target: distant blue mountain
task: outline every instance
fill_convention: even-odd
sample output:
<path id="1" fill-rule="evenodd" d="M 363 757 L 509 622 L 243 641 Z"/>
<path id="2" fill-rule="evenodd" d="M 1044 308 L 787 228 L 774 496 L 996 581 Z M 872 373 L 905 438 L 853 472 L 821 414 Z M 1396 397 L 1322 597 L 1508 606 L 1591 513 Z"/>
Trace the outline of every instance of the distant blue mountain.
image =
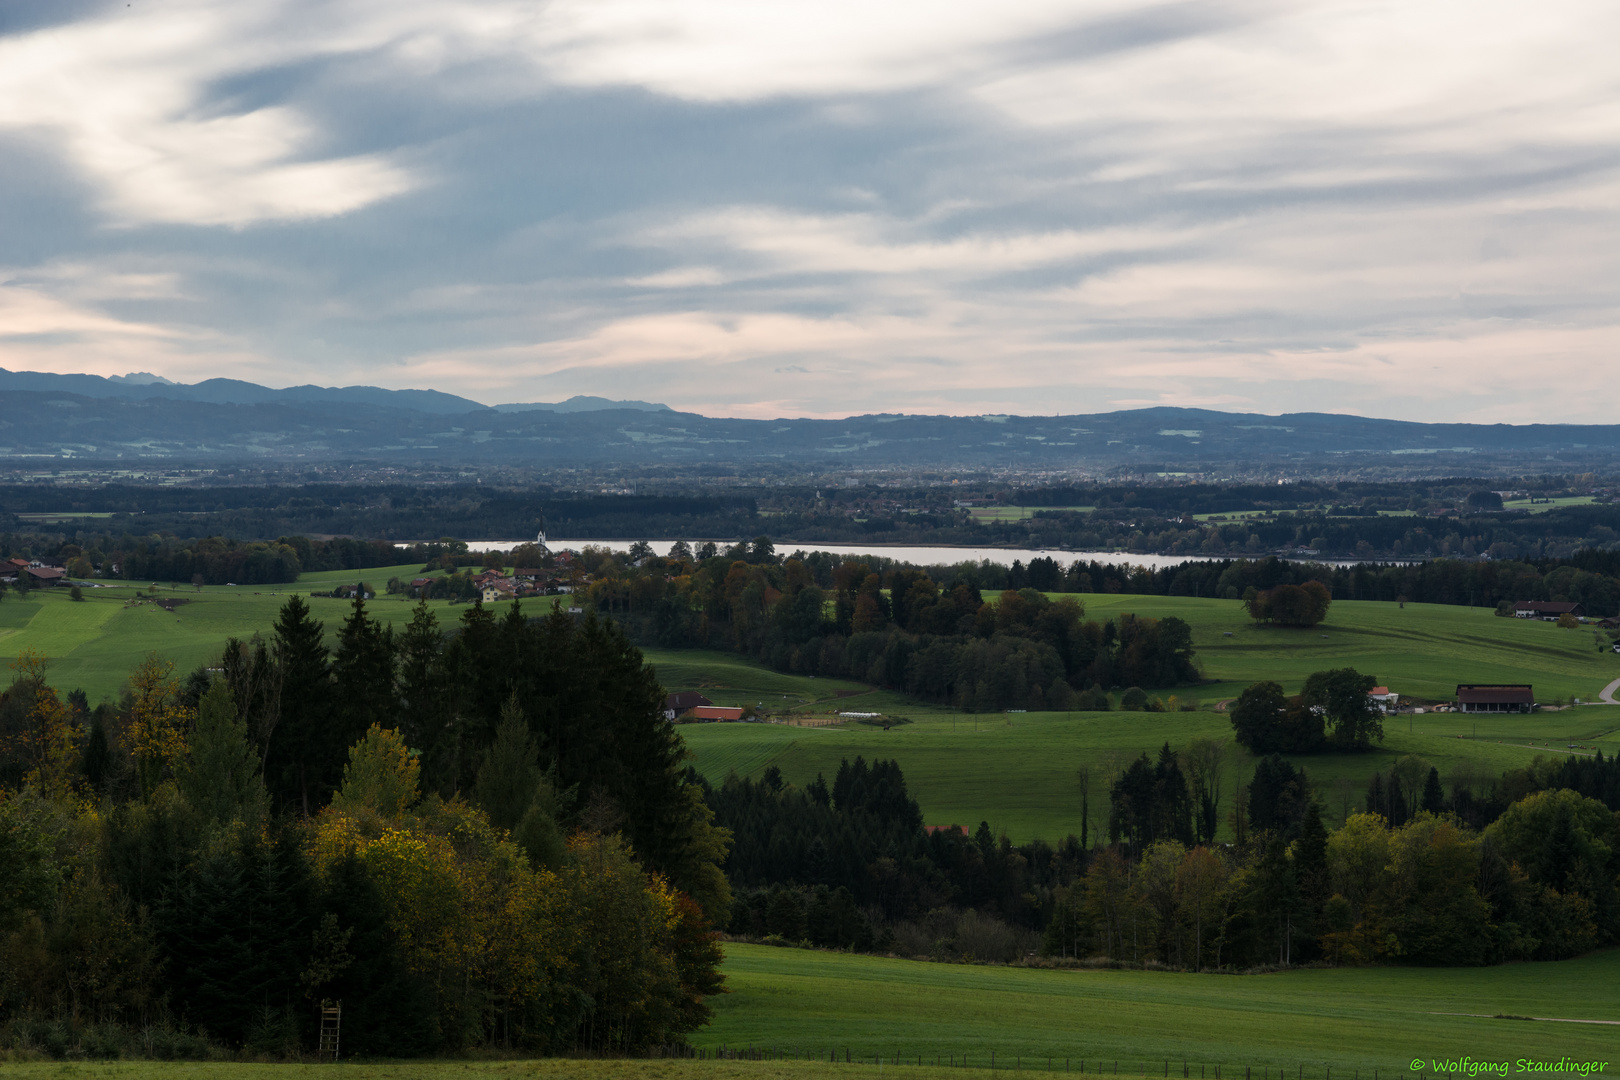
<path id="1" fill-rule="evenodd" d="M 1620 467 L 1620 425 L 1418 423 L 1322 413 L 1271 416 L 1164 407 L 1068 416 L 936 416 L 887 414 L 828 419 L 751 420 L 702 416 L 644 402 L 578 396 L 563 402 L 487 406 L 463 397 L 427 390 L 303 386 L 274 389 L 230 378 L 172 385 L 145 374 L 109 378 L 0 370 L 0 460 L 54 456 L 102 460 L 156 458 L 178 461 L 306 460 L 460 464 L 583 465 L 657 463 L 682 466 L 754 463 L 821 469 L 974 468 L 1248 476 L 1470 476 L 1613 471 Z"/>
<path id="2" fill-rule="evenodd" d="M 478 401 L 433 390 L 392 390 L 369 386 L 323 387 L 308 384 L 278 389 L 236 379 L 215 378 L 192 384 L 177 383 L 146 372 L 107 377 L 83 374 L 0 371 L 0 391 L 64 392 L 92 398 L 157 399 L 243 405 L 281 403 L 334 404 L 348 403 L 407 409 L 429 414 L 456 415 L 490 408 Z M 568 413 L 623 409 L 638 411 L 670 411 L 667 405 L 580 395 L 559 403 L 504 404 L 493 407 L 500 412 L 546 411 Z"/>
<path id="3" fill-rule="evenodd" d="M 577 395 L 562 402 L 553 404 L 541 403 L 512 403 L 493 406 L 498 412 L 509 413 L 535 411 L 548 411 L 562 413 L 587 412 L 620 409 L 651 412 L 672 411 L 668 405 L 630 400 L 614 400 L 596 396 Z"/>
<path id="4" fill-rule="evenodd" d="M 144 372 L 106 378 L 95 375 L 0 371 L 0 391 L 66 392 L 92 398 L 159 399 L 227 404 L 262 404 L 286 402 L 334 404 L 350 403 L 409 409 L 432 414 L 460 414 L 488 407 L 469 399 L 432 390 L 390 390 L 371 386 L 325 387 L 305 385 L 276 389 L 236 379 L 216 378 L 193 384 L 175 383 Z"/>

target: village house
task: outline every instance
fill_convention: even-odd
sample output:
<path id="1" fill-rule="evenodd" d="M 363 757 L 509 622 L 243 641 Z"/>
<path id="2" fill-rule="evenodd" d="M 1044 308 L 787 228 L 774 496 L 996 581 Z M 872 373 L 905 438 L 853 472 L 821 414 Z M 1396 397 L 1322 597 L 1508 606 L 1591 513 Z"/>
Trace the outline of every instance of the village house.
<path id="1" fill-rule="evenodd" d="M 1577 603 L 1561 602 L 1519 601 L 1514 604 L 1514 617 L 1519 618 L 1556 622 L 1565 613 L 1577 618 L 1584 618 L 1586 613 L 1584 607 Z"/>
<path id="2" fill-rule="evenodd" d="M 513 578 L 497 577 L 483 581 L 481 593 L 483 603 L 488 604 L 497 603 L 514 598 L 516 592 L 516 583 Z"/>
<path id="3" fill-rule="evenodd" d="M 1456 692 L 1457 711 L 1468 713 L 1526 713 L 1534 710 L 1535 704 L 1532 686 L 1528 684 L 1458 684 Z"/>

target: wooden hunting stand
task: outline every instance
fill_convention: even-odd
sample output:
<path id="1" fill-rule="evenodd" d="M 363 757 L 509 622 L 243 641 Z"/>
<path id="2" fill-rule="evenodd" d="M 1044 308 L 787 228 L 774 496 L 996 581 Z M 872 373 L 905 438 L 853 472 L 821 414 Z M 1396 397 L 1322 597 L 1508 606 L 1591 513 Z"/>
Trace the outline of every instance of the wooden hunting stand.
<path id="1" fill-rule="evenodd" d="M 339 1055 L 339 1041 L 341 1017 L 341 1001 L 333 1001 L 329 999 L 323 999 L 321 1007 L 321 1023 L 319 1037 L 319 1052 L 322 1058 L 329 1058 L 336 1061 Z"/>

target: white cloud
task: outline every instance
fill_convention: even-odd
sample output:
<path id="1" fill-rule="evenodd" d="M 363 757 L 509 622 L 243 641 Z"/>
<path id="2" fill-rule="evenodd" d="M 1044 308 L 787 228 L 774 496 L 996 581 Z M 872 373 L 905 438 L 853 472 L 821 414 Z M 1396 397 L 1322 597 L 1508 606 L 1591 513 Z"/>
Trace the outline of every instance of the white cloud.
<path id="1" fill-rule="evenodd" d="M 210 99 L 211 83 L 316 55 L 324 51 L 302 34 L 287 38 L 272 16 L 286 13 L 290 5 L 193 3 L 165 4 L 124 16 L 113 13 L 79 23 L 0 39 L 0 127 L 45 132 L 96 187 L 101 208 L 119 224 L 169 223 L 240 226 L 266 221 L 325 217 L 344 213 L 410 189 L 413 181 L 404 169 L 375 154 L 319 156 L 321 133 L 299 110 L 277 105 L 235 111 Z"/>

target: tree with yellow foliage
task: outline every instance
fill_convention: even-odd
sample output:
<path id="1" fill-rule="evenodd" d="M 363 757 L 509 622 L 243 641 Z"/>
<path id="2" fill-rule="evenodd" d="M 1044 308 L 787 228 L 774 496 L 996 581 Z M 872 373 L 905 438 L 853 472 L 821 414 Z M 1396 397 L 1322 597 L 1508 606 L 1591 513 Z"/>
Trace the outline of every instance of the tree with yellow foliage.
<path id="1" fill-rule="evenodd" d="M 659 877 L 642 870 L 621 838 L 585 834 L 575 837 L 559 870 L 540 868 L 480 809 L 457 799 L 419 798 L 417 760 L 397 732 L 373 726 L 351 750 L 341 790 L 314 823 L 311 855 L 318 873 L 330 874 L 347 860 L 357 860 L 378 891 L 388 929 L 409 971 L 429 986 L 442 1045 L 458 1048 L 492 1040 L 557 1052 L 583 1045 L 629 1051 L 668 1042 L 708 1021 L 703 996 L 720 991 L 718 948 L 700 909 Z"/>
<path id="2" fill-rule="evenodd" d="M 56 689 L 47 683 L 45 674 L 47 659 L 42 652 L 26 648 L 10 666 L 15 673 L 10 693 L 29 701 L 22 729 L 13 737 L 11 750 L 25 765 L 23 783 L 41 797 L 54 801 L 68 798 L 77 793 L 81 781 L 78 768 L 80 733 L 71 712 L 61 700 Z"/>
<path id="3" fill-rule="evenodd" d="M 125 740 L 134 758 L 143 798 L 149 798 L 171 768 L 185 751 L 185 738 L 194 718 L 193 711 L 183 704 L 180 694 L 180 682 L 174 675 L 174 664 L 152 652 L 131 674 L 129 682 L 131 697 Z"/>

